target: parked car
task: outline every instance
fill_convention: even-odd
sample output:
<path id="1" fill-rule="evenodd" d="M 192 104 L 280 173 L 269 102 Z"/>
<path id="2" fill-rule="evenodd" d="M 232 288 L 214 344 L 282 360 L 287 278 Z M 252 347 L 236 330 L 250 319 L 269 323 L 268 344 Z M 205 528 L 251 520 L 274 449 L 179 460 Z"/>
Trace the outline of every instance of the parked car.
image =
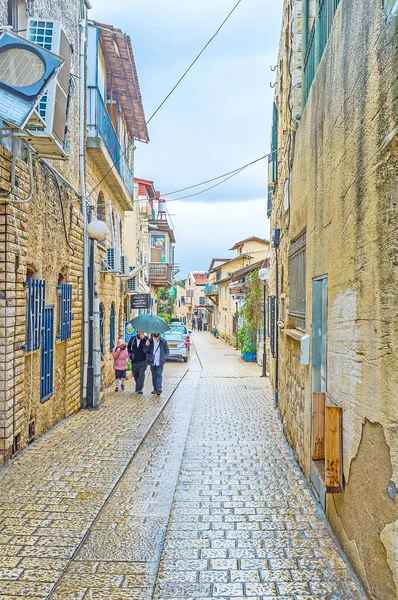
<path id="1" fill-rule="evenodd" d="M 186 325 L 181 322 L 171 322 L 169 325 L 170 329 L 172 332 L 176 332 L 184 334 L 184 335 L 189 348 L 190 345 L 190 336 L 191 332 L 186 326 Z"/>
<path id="2" fill-rule="evenodd" d="M 186 342 L 186 336 L 182 333 L 173 331 L 169 331 L 163 334 L 164 339 L 167 341 L 169 348 L 169 358 L 176 358 L 183 359 L 184 362 L 187 362 L 189 357 L 189 343 Z"/>

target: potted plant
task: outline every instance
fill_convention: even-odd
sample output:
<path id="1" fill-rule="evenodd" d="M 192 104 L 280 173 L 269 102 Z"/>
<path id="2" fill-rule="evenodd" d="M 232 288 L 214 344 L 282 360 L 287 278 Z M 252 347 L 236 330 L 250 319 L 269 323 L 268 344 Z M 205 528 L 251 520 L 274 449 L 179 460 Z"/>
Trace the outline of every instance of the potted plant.
<path id="1" fill-rule="evenodd" d="M 238 337 L 239 347 L 241 351 L 241 355 L 246 362 L 256 362 L 256 344 L 251 327 L 248 325 L 244 325 L 240 327 L 238 333 Z"/>

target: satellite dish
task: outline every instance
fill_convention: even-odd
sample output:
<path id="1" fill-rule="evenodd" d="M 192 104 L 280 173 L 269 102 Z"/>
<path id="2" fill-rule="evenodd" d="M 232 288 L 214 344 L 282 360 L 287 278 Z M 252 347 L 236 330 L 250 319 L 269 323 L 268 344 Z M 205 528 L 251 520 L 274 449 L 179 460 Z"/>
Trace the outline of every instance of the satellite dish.
<path id="1" fill-rule="evenodd" d="M 264 281 L 268 281 L 270 277 L 270 272 L 268 268 L 261 268 L 259 272 L 259 276 L 260 280 Z"/>
<path id="2" fill-rule="evenodd" d="M 0 119 L 4 119 L 7 123 L 18 128 L 23 129 L 33 112 L 38 101 L 45 91 L 48 84 L 57 73 L 64 63 L 64 59 L 17 35 L 12 32 L 3 30 L 0 34 Z"/>

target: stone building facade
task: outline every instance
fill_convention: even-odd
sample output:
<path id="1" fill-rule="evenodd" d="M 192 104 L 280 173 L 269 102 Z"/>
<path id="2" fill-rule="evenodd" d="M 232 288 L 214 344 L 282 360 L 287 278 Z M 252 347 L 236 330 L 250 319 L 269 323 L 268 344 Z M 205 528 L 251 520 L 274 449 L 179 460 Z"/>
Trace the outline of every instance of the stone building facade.
<path id="1" fill-rule="evenodd" d="M 113 358 L 111 352 L 119 338 L 124 338 L 124 325 L 131 317 L 128 295 L 129 291 L 128 282 L 134 275 L 133 271 L 137 264 L 138 247 L 133 248 L 137 230 L 137 205 L 134 206 L 134 177 L 133 173 L 135 141 L 149 142 L 148 135 L 130 37 L 113 26 L 90 21 L 88 28 L 87 125 L 86 174 L 88 200 L 93 207 L 91 217 L 105 222 L 108 228 L 108 239 L 95 244 L 95 265 L 96 277 L 95 292 L 99 302 L 101 369 L 101 389 L 109 385 L 114 381 Z"/>
<path id="2" fill-rule="evenodd" d="M 80 408 L 81 368 L 83 245 L 83 224 L 79 194 L 79 100 L 77 79 L 80 75 L 77 51 L 71 53 L 71 75 L 69 79 L 67 130 L 66 142 L 69 159 L 65 161 L 55 160 L 43 161 L 18 140 L 3 137 L 0 141 L 1 170 L 0 191 L 0 334 L 1 361 L 0 440 L 0 465 L 62 419 Z M 61 24 L 71 48 L 79 49 L 79 23 L 81 15 L 81 1 L 54 2 L 39 0 L 27 3 L 16 0 L 4 1 L 0 2 L 0 23 L 13 25 L 15 29 L 27 29 L 28 18 L 55 20 Z M 34 291 L 29 282 L 35 281 L 38 290 L 45 294 L 41 298 L 53 336 L 46 348 L 46 358 L 33 340 L 35 331 L 28 332 L 28 322 L 33 313 L 29 308 L 29 296 L 33 300 Z M 16 161 L 15 185 L 11 188 L 12 153 Z M 63 308 L 64 292 L 70 292 L 68 314 Z M 43 357 L 48 367 L 52 365 L 52 372 L 43 370 Z"/>
<path id="3" fill-rule="evenodd" d="M 398 277 L 396 236 L 398 173 L 397 94 L 398 24 L 397 5 L 393 2 L 349 0 L 318 2 L 285 1 L 275 98 L 272 149 L 279 148 L 270 160 L 269 209 L 272 230 L 280 230 L 280 246 L 272 251 L 271 293 L 276 299 L 274 330 L 278 343 L 271 359 L 271 380 L 278 391 L 277 398 L 287 437 L 334 530 L 371 599 L 392 600 L 398 597 L 398 437 L 397 379 L 398 334 L 396 325 Z M 309 335 L 309 357 L 306 350 Z"/>

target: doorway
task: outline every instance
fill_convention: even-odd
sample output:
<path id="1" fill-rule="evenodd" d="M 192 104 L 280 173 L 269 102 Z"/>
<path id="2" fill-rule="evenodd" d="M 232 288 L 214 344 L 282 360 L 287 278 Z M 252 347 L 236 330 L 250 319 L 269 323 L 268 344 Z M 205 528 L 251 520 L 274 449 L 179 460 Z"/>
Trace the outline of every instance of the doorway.
<path id="1" fill-rule="evenodd" d="M 326 504 L 325 471 L 325 450 L 324 446 L 325 416 L 325 394 L 327 390 L 327 336 L 328 314 L 328 276 L 324 276 L 313 279 L 312 296 L 312 409 L 311 482 L 322 506 L 325 510 Z"/>

